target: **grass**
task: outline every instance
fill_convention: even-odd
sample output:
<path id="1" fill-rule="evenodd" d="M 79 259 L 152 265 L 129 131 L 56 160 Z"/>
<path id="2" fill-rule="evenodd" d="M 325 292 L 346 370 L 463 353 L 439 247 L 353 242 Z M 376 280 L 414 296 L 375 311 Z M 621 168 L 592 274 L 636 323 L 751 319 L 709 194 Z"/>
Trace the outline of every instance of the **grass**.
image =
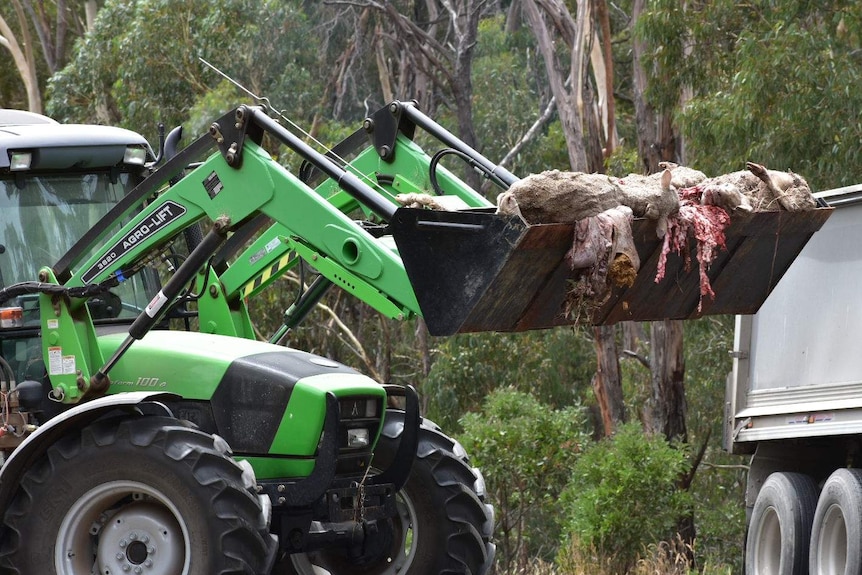
<path id="1" fill-rule="evenodd" d="M 605 556 L 593 549 L 583 549 L 574 542 L 561 551 L 555 563 L 551 563 L 537 559 L 530 560 L 527 564 L 508 573 L 496 572 L 495 575 L 732 575 L 732 567 L 725 565 L 694 565 L 692 559 L 695 555 L 694 547 L 677 540 L 650 545 L 633 566 L 620 566 L 616 558 Z"/>

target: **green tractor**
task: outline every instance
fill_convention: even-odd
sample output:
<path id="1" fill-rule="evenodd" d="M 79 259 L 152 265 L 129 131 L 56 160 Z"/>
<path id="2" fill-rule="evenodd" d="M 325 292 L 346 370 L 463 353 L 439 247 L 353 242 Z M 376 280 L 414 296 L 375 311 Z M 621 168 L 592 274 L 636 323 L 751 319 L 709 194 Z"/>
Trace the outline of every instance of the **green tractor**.
<path id="1" fill-rule="evenodd" d="M 244 301 L 260 267 L 226 263 L 227 255 L 267 219 L 286 231 L 281 242 L 342 282 L 338 285 L 408 318 L 419 309 L 394 244 L 368 233 L 363 226 L 273 161 L 259 145 L 264 129 L 291 143 L 290 135 L 258 109 L 242 107 L 214 123 L 212 130 L 153 171 L 156 159 L 146 141 L 134 132 L 106 127 L 62 125 L 32 114 L 0 112 L 0 294 L 2 386 L 0 496 L 0 571 L 12 573 L 331 573 L 359 571 L 369 573 L 484 573 L 493 561 L 493 510 L 484 501 L 484 481 L 458 443 L 420 415 L 413 388 L 382 384 L 330 359 L 252 339 Z M 201 333 L 166 329 L 169 317 L 200 316 Z M 367 196 L 389 218 L 397 207 L 387 195 Z M 173 274 L 162 278 L 155 264 L 161 257 L 177 264 Z M 237 297 L 228 286 L 240 273 L 248 275 Z M 339 174 L 347 187 L 364 188 L 358 176 Z M 204 221 L 211 229 L 201 238 L 192 233 Z M 331 161 L 306 153 L 327 170 Z M 190 170 L 215 145 L 221 149 Z M 347 258 L 353 269 L 341 267 L 337 258 Z"/>

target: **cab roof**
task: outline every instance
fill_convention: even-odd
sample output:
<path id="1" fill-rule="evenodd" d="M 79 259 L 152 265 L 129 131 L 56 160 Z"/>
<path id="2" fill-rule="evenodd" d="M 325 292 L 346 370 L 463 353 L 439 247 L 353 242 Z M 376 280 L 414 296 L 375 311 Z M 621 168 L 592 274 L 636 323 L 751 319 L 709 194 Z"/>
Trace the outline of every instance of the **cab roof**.
<path id="1" fill-rule="evenodd" d="M 0 109 L 0 171 L 8 171 L 12 152 L 32 152 L 31 170 L 55 170 L 103 168 L 122 165 L 127 146 L 144 147 L 151 159 L 153 154 L 145 138 L 133 131 L 115 127 L 97 125 L 61 124 L 45 116 L 24 111 Z"/>

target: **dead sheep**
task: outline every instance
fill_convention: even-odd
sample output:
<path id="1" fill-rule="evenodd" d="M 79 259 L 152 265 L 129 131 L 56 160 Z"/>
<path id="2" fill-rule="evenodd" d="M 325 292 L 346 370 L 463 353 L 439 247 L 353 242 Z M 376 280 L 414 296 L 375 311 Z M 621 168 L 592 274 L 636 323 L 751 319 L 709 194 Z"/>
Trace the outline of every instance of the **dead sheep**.
<path id="1" fill-rule="evenodd" d="M 508 191 L 498 196 L 498 213 L 519 215 L 528 223 L 572 223 L 598 214 L 621 205 L 629 207 L 635 216 L 648 218 L 657 222 L 657 232 L 661 237 L 667 228 L 667 217 L 679 210 L 679 197 L 671 185 L 672 177 L 671 171 L 666 169 L 660 177 L 631 176 L 623 179 L 619 179 L 600 174 L 553 170 L 530 175 L 512 185 Z"/>

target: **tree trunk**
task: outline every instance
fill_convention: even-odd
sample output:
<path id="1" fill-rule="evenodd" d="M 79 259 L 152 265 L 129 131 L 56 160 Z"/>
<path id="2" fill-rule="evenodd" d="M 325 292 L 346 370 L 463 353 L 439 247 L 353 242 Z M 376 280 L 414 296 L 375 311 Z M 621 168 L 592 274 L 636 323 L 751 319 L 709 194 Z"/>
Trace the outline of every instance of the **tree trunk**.
<path id="1" fill-rule="evenodd" d="M 615 331 L 614 326 L 599 326 L 593 328 L 594 344 L 597 360 L 597 370 L 592 381 L 593 388 L 601 416 L 604 436 L 611 436 L 618 426 L 626 421 L 626 413 L 623 398 L 619 365 L 619 358 L 615 341 Z"/>
<path id="2" fill-rule="evenodd" d="M 85 0 L 85 6 L 86 20 L 87 32 L 93 29 L 96 17 L 98 10 L 98 6 L 96 0 Z"/>
<path id="3" fill-rule="evenodd" d="M 605 125 L 605 141 L 604 158 L 610 157 L 616 146 L 617 136 L 616 129 L 613 62 L 611 28 L 607 0 L 594 0 L 594 8 L 600 24 L 601 34 L 601 51 L 604 67 L 603 82 L 597 82 L 600 95 L 600 107 Z"/>
<path id="4" fill-rule="evenodd" d="M 650 326 L 650 361 L 652 376 L 652 392 L 651 405 L 652 419 L 649 423 L 651 431 L 662 434 L 669 440 L 687 441 L 686 416 L 687 409 L 684 386 L 685 364 L 683 350 L 683 324 L 681 320 L 653 321 Z"/>
<path id="5" fill-rule="evenodd" d="M 23 12 L 19 3 L 15 1 L 15 7 L 27 51 L 22 50 L 14 33 L 0 14 L 0 46 L 4 47 L 10 51 L 16 68 L 23 81 L 28 99 L 28 108 L 30 112 L 42 113 L 41 95 L 31 49 L 32 43 L 28 41 L 27 23 L 23 16 Z"/>
<path id="6" fill-rule="evenodd" d="M 429 340 L 429 335 L 426 323 L 422 317 L 417 317 L 416 321 L 415 334 L 421 356 L 422 366 L 422 376 L 421 380 L 425 381 L 430 373 L 432 365 L 432 361 L 431 348 Z M 420 405 L 422 414 L 426 412 L 428 400 L 427 394 L 420 393 Z"/>
<path id="7" fill-rule="evenodd" d="M 646 339 L 643 324 L 639 322 L 626 321 L 621 323 L 623 332 L 623 349 L 631 352 L 636 355 L 640 355 L 641 346 L 642 342 Z"/>
<path id="8" fill-rule="evenodd" d="M 646 99 L 646 93 L 649 75 L 642 62 L 646 49 L 644 42 L 635 35 L 633 41 L 633 84 L 639 157 L 643 163 L 645 173 L 650 174 L 658 171 L 660 161 L 677 161 L 677 142 L 669 114 L 659 113 Z M 633 14 L 632 21 L 636 22 L 645 7 L 646 0 L 634 0 Z"/>
<path id="9" fill-rule="evenodd" d="M 522 23 L 521 3 L 517 0 L 513 0 L 507 10 L 505 24 L 505 31 L 506 35 L 511 35 L 515 33 L 519 30 Z"/>
<path id="10" fill-rule="evenodd" d="M 584 138 L 583 126 L 578 89 L 581 79 L 574 76 L 584 71 L 581 65 L 584 55 L 576 38 L 576 31 L 579 27 L 565 6 L 558 0 L 524 0 L 523 8 L 526 19 L 536 39 L 539 51 L 543 58 L 552 95 L 555 99 L 566 144 L 571 170 L 586 171 L 588 163 Z M 570 68 L 566 71 L 558 59 L 555 48 L 556 40 L 551 28 L 552 24 L 569 47 L 572 61 Z M 582 20 L 588 16 L 581 7 L 586 3 L 582 0 L 578 4 L 578 20 Z M 572 85 L 576 86 L 573 90 L 566 87 L 567 71 Z M 544 14 L 551 19 L 551 23 L 545 20 Z"/>
<path id="11" fill-rule="evenodd" d="M 649 423 L 652 432 L 663 434 L 669 441 L 673 440 L 687 443 L 688 439 L 686 423 L 687 402 L 685 397 L 684 378 L 685 370 L 683 338 L 683 322 L 679 320 L 653 321 L 650 326 L 651 336 L 650 362 L 652 373 L 652 393 L 650 413 L 653 418 Z M 677 523 L 677 533 L 688 546 L 683 548 L 682 552 L 690 562 L 694 560 L 689 547 L 694 542 L 696 531 L 693 511 L 679 517 Z M 687 489 L 696 470 L 697 462 L 689 473 L 689 478 L 681 480 L 679 487 L 682 491 Z"/>

